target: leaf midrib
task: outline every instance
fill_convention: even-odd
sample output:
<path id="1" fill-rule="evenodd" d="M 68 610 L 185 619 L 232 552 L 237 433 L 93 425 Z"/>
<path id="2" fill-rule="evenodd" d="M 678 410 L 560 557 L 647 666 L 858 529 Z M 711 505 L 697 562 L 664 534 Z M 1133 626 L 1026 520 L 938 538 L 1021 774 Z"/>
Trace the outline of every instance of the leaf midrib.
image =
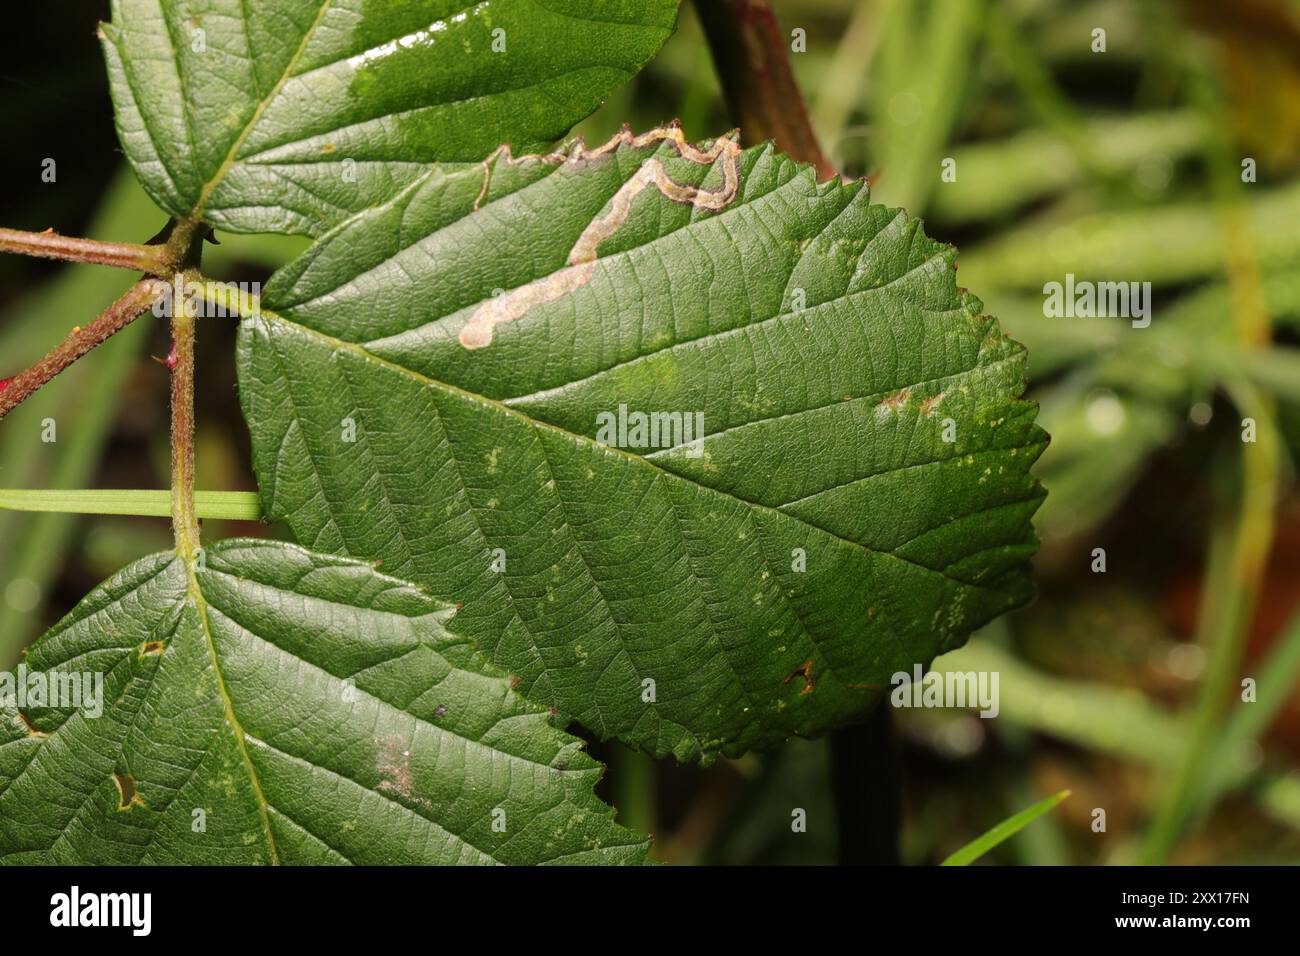
<path id="1" fill-rule="evenodd" d="M 245 732 L 233 714 L 233 703 L 225 692 L 223 679 L 218 674 L 223 700 L 227 707 L 227 716 L 237 731 L 242 753 L 248 758 L 243 741 L 252 741 L 256 745 L 349 782 L 407 811 L 487 860 L 499 865 L 505 862 L 498 857 L 501 847 L 494 852 L 481 847 L 435 818 L 426 815 L 385 793 L 362 783 L 349 775 L 285 750 L 261 738 Z M 563 768 L 520 754 L 497 748 L 481 739 L 445 728 L 403 707 L 358 687 L 357 691 L 396 713 L 403 714 L 438 734 L 445 734 L 486 755 L 495 755 L 540 770 L 581 779 L 585 771 L 581 769 Z M 209 604 L 206 596 L 202 596 L 205 633 L 215 669 L 218 660 L 208 624 L 207 614 L 210 609 L 269 647 L 330 678 L 341 679 L 319 664 L 304 658 L 270 640 L 221 607 Z M 266 812 L 267 835 L 270 839 L 269 812 L 279 813 L 349 862 L 354 862 L 339 850 L 331 846 L 313 831 L 265 798 L 249 758 L 248 769 L 261 804 Z M 359 674 L 418 650 L 425 645 L 418 643 L 396 657 L 372 664 L 349 676 L 354 678 Z M 236 582 L 242 580 L 239 576 L 219 568 L 207 567 L 203 573 L 223 577 Z M 313 602 L 338 603 L 319 596 L 311 596 Z M 275 589 L 275 585 L 253 580 L 256 585 Z M 345 604 L 353 609 L 357 605 Z"/>
<path id="2" fill-rule="evenodd" d="M 225 719 L 233 734 L 241 757 L 245 765 L 258 807 L 260 819 L 270 852 L 273 865 L 279 865 L 280 861 L 278 849 L 270 823 L 269 814 L 269 804 L 262 789 L 260 779 L 247 751 L 246 733 L 234 712 L 233 704 L 226 687 L 210 625 L 208 604 L 197 577 L 193 558 L 178 553 L 176 557 L 184 563 L 188 582 L 187 595 L 195 602 L 214 675 L 217 690 L 223 706 Z"/>
<path id="3" fill-rule="evenodd" d="M 430 377 L 370 352 L 359 344 L 343 340 L 289 319 L 270 309 L 259 307 L 255 318 L 244 317 L 244 323 L 261 319 L 279 323 L 325 343 L 337 351 L 348 351 L 417 382 L 467 399 L 523 421 L 531 427 L 545 429 L 575 441 L 618 455 L 649 468 L 660 474 L 685 481 L 736 501 L 754 509 L 799 522 L 852 547 L 871 554 L 888 557 L 931 574 L 938 575 L 957 585 L 991 593 L 1000 593 L 994 587 L 965 581 L 890 551 L 874 549 L 807 520 L 750 500 L 731 492 L 700 484 L 661 467 L 648 459 L 614 446 L 605 445 L 547 422 L 537 419 L 487 396 Z"/>
<path id="4" fill-rule="evenodd" d="M 189 215 L 190 220 L 200 219 L 210 197 L 237 160 L 238 153 L 258 123 L 271 102 L 276 98 L 287 82 L 294 74 L 294 69 L 304 53 L 316 31 L 332 4 L 333 0 L 323 0 L 316 15 L 276 83 L 266 96 L 259 101 L 252 115 L 232 144 L 222 163 L 201 189 L 199 196 Z M 185 110 L 184 114 L 188 125 L 189 112 Z M 246 27 L 248 18 L 240 16 Z"/>
<path id="5" fill-rule="evenodd" d="M 299 75 L 294 71 L 332 5 L 334 0 L 323 0 L 315 16 L 273 87 L 258 103 L 252 115 L 232 144 L 219 167 L 203 186 L 188 219 L 195 221 L 200 220 L 213 194 L 230 171 L 240 160 L 239 153 L 271 104 L 278 96 L 288 81 Z M 545 80 L 470 97 L 429 103 L 405 112 L 414 112 L 418 110 L 507 94 L 554 81 L 557 76 L 548 76 Z M 558 75 L 565 76 L 593 69 L 615 70 L 626 75 L 625 69 L 607 64 L 587 64 Z M 648 29 L 655 29 L 646 24 L 606 21 L 585 17 L 576 17 L 546 8 L 550 13 L 587 22 L 607 22 L 627 26 L 642 26 Z M 189 112 L 183 109 L 183 121 L 189 134 L 191 151 L 195 152 Z M 330 68 L 350 57 L 344 56 L 312 68 L 308 73 Z M 262 153 L 281 148 L 303 140 L 297 140 L 268 146 Z M 387 114 L 383 117 L 373 117 L 350 125 L 357 126 L 396 114 Z M 175 45 L 168 22 L 167 30 L 175 61 Z M 177 60 L 177 83 L 183 90 L 179 64 Z M 466 12 L 476 4 L 470 3 L 456 12 Z M 240 16 L 247 36 L 248 18 Z M 252 44 L 249 36 L 249 51 L 252 55 Z M 251 158 L 261 155 L 255 152 Z"/>

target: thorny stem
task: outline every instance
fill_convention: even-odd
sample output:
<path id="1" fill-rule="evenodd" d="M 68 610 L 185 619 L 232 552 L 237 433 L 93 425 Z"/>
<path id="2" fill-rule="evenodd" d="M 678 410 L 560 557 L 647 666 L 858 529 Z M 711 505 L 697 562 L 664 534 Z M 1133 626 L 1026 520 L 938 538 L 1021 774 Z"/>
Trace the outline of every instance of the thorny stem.
<path id="1" fill-rule="evenodd" d="M 190 315 L 185 303 L 172 299 L 172 350 L 165 363 L 171 369 L 172 455 L 172 520 L 177 551 L 192 570 L 200 545 L 200 535 L 194 491 L 195 479 L 194 448 L 195 414 L 194 410 L 195 348 L 196 316 Z M 206 284 L 199 272 L 203 242 L 211 233 L 210 228 L 200 223 L 177 221 L 166 243 L 172 255 L 169 264 L 177 270 L 185 269 L 178 279 Z"/>
<path id="2" fill-rule="evenodd" d="M 210 229 L 201 223 L 174 219 L 153 239 L 144 244 L 111 242 L 62 236 L 50 229 L 37 233 L 0 227 L 0 251 L 37 257 L 117 267 L 144 272 L 154 276 L 169 276 L 179 269 L 196 264 L 197 249 L 202 238 L 210 234 Z"/>
<path id="3" fill-rule="evenodd" d="M 167 288 L 166 284 L 156 279 L 144 279 L 132 286 L 128 291 L 88 325 L 75 327 L 62 342 L 32 366 L 0 384 L 0 419 L 80 358 L 118 332 L 151 307 Z"/>
<path id="4" fill-rule="evenodd" d="M 171 404 L 172 522 L 177 551 L 192 570 L 200 547 L 200 534 L 194 491 L 195 482 L 194 441 L 195 420 L 194 401 L 196 316 L 189 313 L 186 303 L 172 299 L 172 349 L 165 362 L 171 373 Z M 200 223 L 176 220 L 166 242 L 169 252 L 169 266 L 179 271 L 178 280 L 203 283 L 199 268 L 204 239 L 210 235 L 210 228 Z"/>
<path id="5" fill-rule="evenodd" d="M 820 181 L 836 176 L 836 171 L 823 154 L 809 120 L 805 103 L 792 73 L 786 38 L 781 32 L 768 0 L 696 0 L 696 9 L 704 29 L 728 104 L 747 146 L 773 139 L 779 149 L 797 160 L 814 164 Z"/>

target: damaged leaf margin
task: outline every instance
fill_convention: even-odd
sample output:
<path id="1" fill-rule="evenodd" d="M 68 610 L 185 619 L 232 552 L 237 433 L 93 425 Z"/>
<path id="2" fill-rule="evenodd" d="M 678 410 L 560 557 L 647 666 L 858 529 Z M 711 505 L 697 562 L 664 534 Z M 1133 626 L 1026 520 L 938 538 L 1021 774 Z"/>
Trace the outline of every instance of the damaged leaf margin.
<path id="1" fill-rule="evenodd" d="M 195 595 L 180 557 L 162 553 L 131 565 L 95 590 L 28 651 L 27 668 L 49 675 L 96 669 L 105 673 L 103 715 L 92 720 L 73 708 L 19 711 L 10 703 L 0 704 L 0 863 L 120 864 L 353 863 L 638 863 L 646 861 L 647 840 L 617 826 L 592 791 L 603 770 L 538 707 L 525 701 L 449 625 L 453 608 L 362 563 L 263 540 L 230 540 L 208 548 Z"/>
<path id="2" fill-rule="evenodd" d="M 577 718 L 597 734 L 682 759 L 710 759 L 856 721 L 893 676 L 960 644 L 970 631 L 1033 595 L 1028 560 L 1037 547 L 1030 520 L 1044 493 L 1028 470 L 1047 442 L 1024 401 L 1024 353 L 954 280 L 954 248 L 929 239 L 905 213 L 870 204 L 865 183 L 817 182 L 814 171 L 763 147 L 732 153 L 723 140 L 696 149 L 707 165 L 683 153 L 675 126 L 635 137 L 625 131 L 604 147 L 515 159 L 501 150 L 480 170 L 432 169 L 390 202 L 344 221 L 270 281 L 261 314 L 242 323 L 239 360 L 242 399 L 266 512 L 318 549 L 382 558 L 387 567 L 465 605 L 459 623 L 531 698 Z M 702 411 L 706 433 L 700 447 L 615 448 L 596 440 L 598 414 L 618 409 Z M 690 204 L 644 185 L 661 177 L 714 201 Z M 357 443 L 339 453 L 338 422 L 356 422 Z M 475 347 L 488 317 L 503 317 L 485 347 Z M 498 550 L 509 556 L 502 574 L 490 567 Z M 557 278 L 581 267 L 581 284 Z M 804 667 L 817 681 L 786 679 Z"/>

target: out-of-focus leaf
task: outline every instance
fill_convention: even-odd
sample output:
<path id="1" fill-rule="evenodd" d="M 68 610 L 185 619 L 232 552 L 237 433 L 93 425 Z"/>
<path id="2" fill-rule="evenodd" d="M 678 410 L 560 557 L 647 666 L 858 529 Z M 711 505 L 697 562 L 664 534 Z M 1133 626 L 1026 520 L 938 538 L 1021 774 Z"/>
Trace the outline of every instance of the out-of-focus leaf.
<path id="1" fill-rule="evenodd" d="M 1036 470 L 1051 492 L 1039 516 L 1039 526 L 1044 538 L 1066 538 L 1095 526 L 1122 503 L 1124 495 L 1138 476 L 1149 454 L 1165 443 L 1178 429 L 1179 417 L 1161 403 L 1141 400 L 1105 389 L 1080 390 L 1067 383 L 1049 390 L 1043 397 L 1042 420 L 1054 440 Z"/>
<path id="2" fill-rule="evenodd" d="M 1066 273 L 1094 281 L 1151 281 L 1156 287 L 1221 274 L 1225 260 L 1224 233 L 1213 204 L 1200 202 L 1123 211 L 1104 211 L 1068 219 L 1046 216 L 1001 234 L 993 240 L 962 253 L 962 279 L 978 289 L 1002 286 L 1039 289 L 1048 281 L 1062 282 Z M 1246 214 L 1252 243 L 1263 272 L 1291 269 L 1300 261 L 1300 231 L 1293 227 L 1300 216 L 1300 185 L 1253 192 Z"/>
<path id="3" fill-rule="evenodd" d="M 984 0 L 937 0 L 927 4 L 901 2 L 890 4 L 878 53 L 879 67 L 872 91 L 872 113 L 875 125 L 872 161 L 874 170 L 879 173 L 878 198 L 888 204 L 901 206 L 919 215 L 939 180 L 939 160 L 959 115 L 963 92 L 971 82 L 972 52 L 984 13 Z"/>
<path id="4" fill-rule="evenodd" d="M 1087 173 L 1075 149 L 1055 132 L 1035 126 L 1006 139 L 963 146 L 952 151 L 958 173 L 954 182 L 941 182 L 933 193 L 930 209 L 933 216 L 946 222 L 961 223 L 1005 215 L 1030 202 L 1048 197 L 1086 181 Z M 1150 166 L 1154 174 L 1171 169 L 1174 162 L 1198 150 L 1205 136 L 1196 115 L 1185 111 L 1162 114 L 1092 118 L 1085 123 L 1082 134 L 1092 143 L 1096 160 L 1110 173 L 1135 172 L 1140 188 L 1143 167 Z"/>

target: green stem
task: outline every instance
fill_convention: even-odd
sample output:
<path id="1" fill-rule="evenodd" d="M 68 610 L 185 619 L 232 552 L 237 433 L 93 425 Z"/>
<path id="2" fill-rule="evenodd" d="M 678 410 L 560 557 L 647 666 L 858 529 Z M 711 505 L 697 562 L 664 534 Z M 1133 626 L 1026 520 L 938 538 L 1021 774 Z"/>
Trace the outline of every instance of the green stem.
<path id="1" fill-rule="evenodd" d="M 1166 788 L 1142 848 L 1143 863 L 1163 863 L 1181 835 L 1208 807 L 1200 797 L 1216 774 L 1210 762 L 1217 753 L 1232 684 L 1238 679 L 1247 636 L 1260 599 L 1275 529 L 1275 509 L 1279 494 L 1279 467 L 1284 445 L 1276 424 L 1276 402 L 1247 382 L 1233 377 L 1222 383 L 1239 413 L 1255 423 L 1255 442 L 1241 444 L 1241 475 L 1229 549 L 1223 572 L 1206 575 L 1204 586 L 1207 594 L 1201 638 L 1210 653 L 1206 677 L 1200 689 L 1187 752 L 1172 783 Z M 1237 342 L 1246 350 L 1264 350 L 1271 342 L 1271 320 L 1265 305 L 1258 259 L 1246 222 L 1236 169 L 1236 154 L 1225 136 L 1212 137 L 1206 147 L 1212 192 L 1224 235 L 1225 265 L 1232 297 L 1232 319 Z M 1193 74 L 1193 94 L 1213 129 L 1226 129 L 1226 108 L 1221 91 L 1211 75 L 1199 70 Z"/>
<path id="2" fill-rule="evenodd" d="M 1250 746 L 1260 739 L 1291 697 L 1291 692 L 1300 680 L 1300 611 L 1293 616 L 1267 657 L 1255 665 L 1257 700 L 1247 705 L 1238 706 L 1227 722 L 1217 741 L 1214 757 L 1195 797 L 1193 822 L 1210 809 L 1224 793 L 1238 780 L 1237 767 L 1249 764 L 1246 758 Z"/>

